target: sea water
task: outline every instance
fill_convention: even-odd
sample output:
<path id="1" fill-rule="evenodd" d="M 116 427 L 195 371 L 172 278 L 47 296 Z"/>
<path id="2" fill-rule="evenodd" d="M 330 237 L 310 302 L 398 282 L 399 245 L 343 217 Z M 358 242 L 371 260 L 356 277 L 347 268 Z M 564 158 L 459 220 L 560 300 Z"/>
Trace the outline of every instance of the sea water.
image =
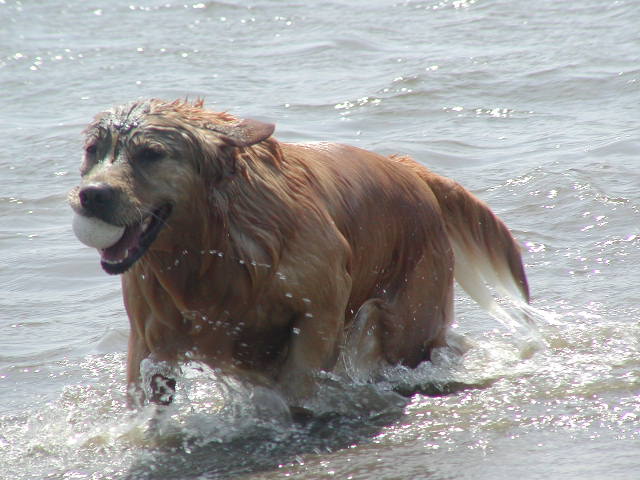
<path id="1" fill-rule="evenodd" d="M 316 2 L 155 0 L 63 1 L 2 0 L 0 8 L 0 479 L 330 478 L 353 479 L 638 479 L 640 468 L 640 344 L 638 266 L 640 262 L 640 132 L 640 6 L 635 0 L 563 2 L 548 0 L 369 0 Z M 97 112 L 135 98 L 204 98 L 209 108 L 276 123 L 276 137 L 283 141 L 338 141 L 381 152 L 410 154 L 433 170 L 456 179 L 489 204 L 510 227 L 523 248 L 539 336 L 534 346 L 478 308 L 461 292 L 457 295 L 455 334 L 470 347 L 462 357 L 444 351 L 416 370 L 393 369 L 377 384 L 348 382 L 327 374 L 313 406 L 317 415 L 303 422 L 293 420 L 277 394 L 236 383 L 196 364 L 183 367 L 175 404 L 159 414 L 150 406 L 131 411 L 125 407 L 125 358 L 128 324 L 121 300 L 119 279 L 102 273 L 96 252 L 74 239 L 65 193 L 78 183 L 83 129 Z"/>

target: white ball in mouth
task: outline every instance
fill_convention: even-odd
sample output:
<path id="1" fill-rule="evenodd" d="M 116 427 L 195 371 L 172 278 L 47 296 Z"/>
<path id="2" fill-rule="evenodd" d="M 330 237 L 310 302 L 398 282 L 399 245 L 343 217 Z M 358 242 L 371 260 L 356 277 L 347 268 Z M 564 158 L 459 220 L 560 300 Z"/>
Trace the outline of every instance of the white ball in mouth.
<path id="1" fill-rule="evenodd" d="M 88 217 L 78 214 L 74 214 L 72 225 L 73 231 L 77 238 L 85 245 L 98 249 L 105 249 L 114 245 L 122 238 L 125 228 L 120 226 L 112 225 L 94 217 Z"/>

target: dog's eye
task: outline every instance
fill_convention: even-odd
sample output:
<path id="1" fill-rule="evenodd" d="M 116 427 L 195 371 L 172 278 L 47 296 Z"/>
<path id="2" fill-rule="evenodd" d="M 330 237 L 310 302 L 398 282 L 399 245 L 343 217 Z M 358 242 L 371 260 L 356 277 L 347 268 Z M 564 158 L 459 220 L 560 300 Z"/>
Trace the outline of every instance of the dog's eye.
<path id="1" fill-rule="evenodd" d="M 85 147 L 85 150 L 86 154 L 91 156 L 96 154 L 97 150 L 97 145 L 94 143 Z"/>
<path id="2" fill-rule="evenodd" d="M 146 162 L 151 162 L 156 161 L 160 159 L 164 156 L 164 153 L 160 150 L 156 148 L 150 147 L 146 147 L 136 152 L 135 157 L 136 160 Z"/>

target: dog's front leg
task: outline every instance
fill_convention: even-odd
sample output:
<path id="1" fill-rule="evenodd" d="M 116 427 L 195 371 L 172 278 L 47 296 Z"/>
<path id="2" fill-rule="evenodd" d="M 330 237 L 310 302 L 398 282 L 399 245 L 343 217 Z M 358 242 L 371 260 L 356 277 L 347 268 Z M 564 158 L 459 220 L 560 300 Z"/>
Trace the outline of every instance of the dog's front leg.
<path id="1" fill-rule="evenodd" d="M 127 382 L 128 386 L 127 401 L 129 408 L 141 407 L 146 397 L 149 402 L 161 405 L 167 405 L 171 403 L 175 394 L 176 382 L 176 370 L 172 362 L 160 359 L 157 355 L 150 353 L 143 342 L 138 341 L 136 335 L 132 332 L 129 342 L 127 373 Z"/>
<path id="2" fill-rule="evenodd" d="M 175 394 L 176 384 L 176 372 L 173 364 L 165 360 L 161 360 L 156 356 L 152 354 L 143 360 L 140 365 L 142 383 L 147 399 L 152 403 L 159 405 L 168 405 L 172 403 Z"/>
<path id="3" fill-rule="evenodd" d="M 149 356 L 150 352 L 143 341 L 137 333 L 132 327 L 129 338 L 127 362 L 127 404 L 128 408 L 134 408 L 141 407 L 144 402 L 145 396 L 144 389 L 141 384 L 141 377 L 140 366 L 142 361 Z"/>
<path id="4" fill-rule="evenodd" d="M 296 322 L 292 330 L 289 352 L 286 360 L 278 377 L 278 383 L 291 404 L 295 406 L 300 406 L 316 392 L 316 375 L 320 370 L 329 371 L 333 369 L 336 363 L 342 338 L 344 322 L 344 310 L 333 310 L 320 314 L 314 314 L 313 317 L 305 316 Z"/>
<path id="5" fill-rule="evenodd" d="M 128 407 L 133 408 L 142 406 L 145 400 L 160 405 L 169 405 L 174 398 L 176 384 L 176 355 L 173 343 L 177 333 L 166 326 L 179 324 L 183 317 L 169 301 L 156 307 L 155 311 L 161 311 L 165 316 L 161 321 L 157 318 L 148 302 L 147 298 L 166 300 L 166 295 L 158 293 L 159 285 L 148 280 L 142 285 L 137 276 L 124 275 L 122 280 L 124 301 L 130 323 L 130 331 L 127 363 Z"/>

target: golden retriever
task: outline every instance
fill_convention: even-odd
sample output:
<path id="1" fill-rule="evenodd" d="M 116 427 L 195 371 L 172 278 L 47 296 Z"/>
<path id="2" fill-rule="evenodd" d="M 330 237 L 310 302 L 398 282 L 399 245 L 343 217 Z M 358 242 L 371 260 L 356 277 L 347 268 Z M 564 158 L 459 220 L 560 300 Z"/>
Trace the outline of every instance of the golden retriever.
<path id="1" fill-rule="evenodd" d="M 485 280 L 528 303 L 529 293 L 519 249 L 505 225 L 479 199 L 455 182 L 434 173 L 406 156 L 382 156 L 356 147 L 332 143 L 283 143 L 272 137 L 274 125 L 205 110 L 202 102 L 150 100 L 123 105 L 98 115 L 87 129 L 81 184 L 69 193 L 70 205 L 80 218 L 93 218 L 120 229 L 114 244 L 99 248 L 102 266 L 108 274 L 122 274 L 123 298 L 130 321 L 127 378 L 132 403 L 139 402 L 146 390 L 149 401 L 169 404 L 175 389 L 174 369 L 181 361 L 194 360 L 237 376 L 278 387 L 293 406 L 313 394 L 314 372 L 335 370 L 341 351 L 357 368 L 373 370 L 390 363 L 413 367 L 430 358 L 431 350 L 445 344 L 445 334 L 452 320 L 453 276 L 485 307 L 489 306 Z M 140 364 L 146 362 L 153 366 L 143 382 Z"/>

